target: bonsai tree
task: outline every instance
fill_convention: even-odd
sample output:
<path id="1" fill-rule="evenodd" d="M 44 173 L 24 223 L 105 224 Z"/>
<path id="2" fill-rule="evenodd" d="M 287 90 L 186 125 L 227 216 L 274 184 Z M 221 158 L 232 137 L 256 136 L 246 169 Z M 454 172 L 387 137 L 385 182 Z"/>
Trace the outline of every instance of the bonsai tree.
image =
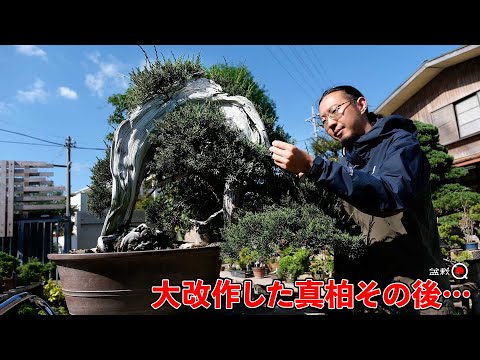
<path id="1" fill-rule="evenodd" d="M 235 258 L 242 248 L 249 246 L 258 251 L 261 258 L 268 259 L 273 257 L 289 248 L 302 248 L 307 249 L 310 255 L 317 254 L 327 248 L 355 257 L 362 253 L 364 246 L 359 235 L 353 236 L 344 231 L 339 231 L 336 225 L 336 221 L 330 216 L 325 214 L 323 210 L 315 204 L 295 202 L 291 200 L 279 205 L 272 205 L 264 207 L 261 211 L 245 213 L 236 224 L 231 223 L 225 227 L 224 232 L 225 243 L 222 244 L 222 256 L 226 258 Z"/>
<path id="2" fill-rule="evenodd" d="M 27 285 L 32 282 L 45 281 L 49 279 L 51 271 L 55 268 L 55 264 L 50 261 L 43 263 L 37 258 L 33 257 L 30 257 L 27 262 L 21 265 L 17 268 L 18 280 L 19 285 Z"/>
<path id="3" fill-rule="evenodd" d="M 249 247 L 244 247 L 240 250 L 238 264 L 242 270 L 249 270 L 253 267 L 255 262 L 258 261 L 259 255 L 258 251 L 250 249 Z"/>
<path id="4" fill-rule="evenodd" d="M 332 277 L 334 270 L 333 256 L 328 250 L 328 249 L 313 257 L 314 258 L 310 261 L 309 270 L 312 274 L 314 278 L 319 279 L 324 278 L 328 278 Z"/>
<path id="5" fill-rule="evenodd" d="M 293 282 L 298 278 L 298 276 L 308 271 L 310 263 L 309 259 L 310 255 L 308 250 L 304 248 L 301 248 L 294 251 L 293 250 L 288 254 L 281 256 L 278 264 L 278 268 L 277 275 L 280 280 L 285 280 Z"/>
<path id="6" fill-rule="evenodd" d="M 0 252 L 0 280 L 3 278 L 8 278 L 12 277 L 13 272 L 15 271 L 20 264 L 20 261 L 15 257 L 11 255 L 4 252 Z"/>
<path id="7" fill-rule="evenodd" d="M 155 122 L 149 141 L 152 145 L 145 168 L 145 178 L 155 178 L 157 190 L 155 202 L 141 200 L 145 209 L 148 225 L 168 233 L 172 241 L 177 233 L 184 234 L 193 228 L 208 236 L 211 242 L 221 240 L 220 229 L 227 223 L 234 220 L 245 209 L 257 209 L 260 204 L 271 203 L 270 198 L 277 197 L 278 187 L 285 188 L 289 178 L 274 168 L 266 146 L 259 146 L 245 138 L 239 130 L 226 123 L 220 104 L 212 101 L 186 102 L 169 112 L 159 121 Z M 277 119 L 273 102 L 266 96 L 265 91 L 255 81 L 245 66 L 216 65 L 209 69 L 202 67 L 199 57 L 192 60 L 183 58 L 161 61 L 157 58 L 155 62 L 147 61 L 149 66 L 141 70 L 133 71 L 130 75 L 132 86 L 122 95 L 113 96 L 108 99 L 115 107 L 114 114 L 107 120 L 113 125 L 121 123 L 139 106 L 159 96 L 167 102 L 180 89 L 193 78 L 202 76 L 217 82 L 229 96 L 242 96 L 250 98 L 265 125 L 266 133 L 274 139 L 290 140 L 282 127 L 275 124 Z M 111 206 L 112 180 L 107 151 L 105 159 L 98 159 L 92 174 L 92 195 L 89 201 L 89 209 L 101 218 Z M 234 200 L 230 209 L 225 209 L 225 184 L 229 185 Z"/>

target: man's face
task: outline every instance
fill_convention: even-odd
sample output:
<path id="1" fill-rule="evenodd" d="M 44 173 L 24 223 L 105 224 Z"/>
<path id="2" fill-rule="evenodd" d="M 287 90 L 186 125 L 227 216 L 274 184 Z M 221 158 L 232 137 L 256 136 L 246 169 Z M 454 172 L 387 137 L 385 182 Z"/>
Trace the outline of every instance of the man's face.
<path id="1" fill-rule="evenodd" d="M 362 114 L 362 109 L 366 109 L 366 102 L 365 98 L 361 97 L 357 99 L 353 99 L 343 91 L 336 91 L 325 96 L 322 100 L 319 107 L 319 112 L 326 131 L 332 138 L 343 143 L 347 142 L 351 139 L 356 138 L 364 134 L 370 130 L 371 126 L 368 121 L 367 116 Z"/>

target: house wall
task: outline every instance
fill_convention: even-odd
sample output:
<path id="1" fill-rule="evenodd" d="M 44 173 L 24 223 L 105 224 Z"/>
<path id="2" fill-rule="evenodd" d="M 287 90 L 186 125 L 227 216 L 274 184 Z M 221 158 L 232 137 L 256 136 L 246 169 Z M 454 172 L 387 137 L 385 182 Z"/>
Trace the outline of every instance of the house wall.
<path id="1" fill-rule="evenodd" d="M 432 124 L 431 113 L 447 105 L 457 101 L 475 92 L 480 90 L 480 56 L 448 68 L 444 70 L 400 107 L 394 112 L 410 118 Z"/>
<path id="2" fill-rule="evenodd" d="M 407 117 L 416 120 L 435 125 L 439 127 L 440 137 L 440 143 L 448 146 L 449 152 L 454 158 L 454 164 L 458 164 L 473 159 L 480 158 L 480 136 L 475 135 L 459 140 L 458 128 L 453 107 L 453 103 L 480 90 L 480 56 L 448 68 L 444 70 L 400 107 L 393 112 Z"/>

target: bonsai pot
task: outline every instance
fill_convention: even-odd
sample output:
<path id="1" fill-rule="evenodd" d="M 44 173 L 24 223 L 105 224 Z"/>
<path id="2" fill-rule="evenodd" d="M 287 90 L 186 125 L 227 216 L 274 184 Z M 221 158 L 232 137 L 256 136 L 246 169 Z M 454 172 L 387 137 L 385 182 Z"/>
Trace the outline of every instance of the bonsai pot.
<path id="1" fill-rule="evenodd" d="M 465 243 L 465 250 L 477 250 L 478 248 L 478 243 L 476 242 L 468 242 L 470 243 Z"/>
<path id="2" fill-rule="evenodd" d="M 255 278 L 263 278 L 265 277 L 267 273 L 266 270 L 268 270 L 264 267 L 252 267 L 253 274 Z"/>
<path id="3" fill-rule="evenodd" d="M 183 305 L 177 310 L 166 302 L 156 310 L 150 305 L 157 301 L 161 294 L 152 292 L 152 286 L 160 286 L 163 279 L 169 279 L 169 286 L 179 286 L 182 291 L 182 281 L 202 279 L 205 284 L 214 285 L 219 276 L 221 264 L 219 246 L 196 248 L 155 250 L 124 252 L 92 253 L 78 254 L 48 254 L 48 258 L 57 264 L 62 290 L 64 294 L 69 313 L 73 315 L 114 315 L 137 314 L 171 314 L 182 313 L 186 310 L 194 311 L 190 307 Z M 181 304 L 181 292 L 170 294 Z"/>

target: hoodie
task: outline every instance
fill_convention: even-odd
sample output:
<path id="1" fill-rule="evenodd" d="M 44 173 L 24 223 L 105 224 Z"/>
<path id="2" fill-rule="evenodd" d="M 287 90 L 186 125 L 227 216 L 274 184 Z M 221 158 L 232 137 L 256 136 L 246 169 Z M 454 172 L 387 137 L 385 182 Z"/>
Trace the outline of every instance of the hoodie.
<path id="1" fill-rule="evenodd" d="M 335 270 L 336 275 L 356 281 L 376 280 L 381 287 L 399 281 L 410 285 L 417 279 L 424 281 L 428 279 L 435 281 L 442 292 L 450 288 L 448 275 L 430 275 L 446 269 L 441 252 L 435 213 L 432 205 L 429 179 L 430 173 L 430 166 L 417 138 L 417 129 L 411 120 L 398 115 L 392 115 L 378 120 L 370 131 L 343 148 L 343 155 L 338 163 L 317 157 L 306 177 L 319 185 L 332 191 L 344 200 L 344 208 L 361 228 L 367 248 L 362 258 L 354 261 L 345 261 L 344 266 Z"/>

